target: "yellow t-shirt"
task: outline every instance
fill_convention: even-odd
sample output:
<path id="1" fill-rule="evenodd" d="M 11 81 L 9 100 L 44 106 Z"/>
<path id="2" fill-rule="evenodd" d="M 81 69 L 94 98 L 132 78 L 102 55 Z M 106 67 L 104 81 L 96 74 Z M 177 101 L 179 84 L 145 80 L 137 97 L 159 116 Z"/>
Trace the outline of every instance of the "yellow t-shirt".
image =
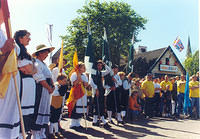
<path id="1" fill-rule="evenodd" d="M 179 80 L 178 82 L 177 80 L 177 92 L 182 93 L 184 93 L 185 89 L 186 80 L 185 82 L 185 80 L 183 81 Z"/>
<path id="2" fill-rule="evenodd" d="M 199 90 L 200 92 L 199 88 L 196 88 L 192 90 L 191 87 L 195 86 L 199 86 L 199 82 L 197 81 L 193 82 L 195 81 L 190 81 L 189 83 L 190 93 L 189 97 L 190 95 L 190 97 L 199 98 L 200 97 Z"/>
<path id="3" fill-rule="evenodd" d="M 91 90 L 87 90 L 87 96 L 92 96 L 92 91 Z"/>
<path id="4" fill-rule="evenodd" d="M 146 93 L 147 93 L 149 98 L 153 98 L 154 94 L 154 85 L 152 81 L 145 80 L 142 84 L 141 89 L 146 91 Z"/>
<path id="5" fill-rule="evenodd" d="M 169 85 L 169 91 L 172 91 L 173 87 L 172 83 L 170 81 L 166 82 L 165 80 L 161 82 L 160 85 L 162 90 L 165 91 L 166 91 L 166 86 Z"/>

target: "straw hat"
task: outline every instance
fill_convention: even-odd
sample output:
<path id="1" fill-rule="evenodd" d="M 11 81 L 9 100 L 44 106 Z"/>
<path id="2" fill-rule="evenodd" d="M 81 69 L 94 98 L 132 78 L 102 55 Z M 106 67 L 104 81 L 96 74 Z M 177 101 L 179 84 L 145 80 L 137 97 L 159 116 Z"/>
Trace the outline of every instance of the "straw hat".
<path id="1" fill-rule="evenodd" d="M 55 48 L 56 47 L 50 47 L 43 44 L 40 44 L 42 45 L 39 45 L 36 47 L 36 51 L 31 55 L 34 57 L 35 57 L 37 52 L 39 52 L 43 50 L 49 49 L 49 53 L 53 51 Z"/>

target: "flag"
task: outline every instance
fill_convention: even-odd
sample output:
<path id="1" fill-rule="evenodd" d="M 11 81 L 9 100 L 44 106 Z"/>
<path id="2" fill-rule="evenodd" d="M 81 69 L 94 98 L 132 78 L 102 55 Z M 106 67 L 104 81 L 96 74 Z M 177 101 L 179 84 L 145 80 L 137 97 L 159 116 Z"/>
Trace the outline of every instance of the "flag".
<path id="1" fill-rule="evenodd" d="M 86 68 L 86 73 L 93 74 L 97 73 L 96 72 L 96 71 L 93 67 L 96 60 L 95 61 L 94 52 L 94 47 L 92 45 L 92 38 L 91 31 L 89 23 L 88 24 L 88 28 L 87 26 L 88 32 L 88 44 L 86 48 L 85 54 L 84 61 Z"/>
<path id="2" fill-rule="evenodd" d="M 53 24 L 47 24 L 47 35 L 50 46 L 52 46 L 52 32 Z M 50 52 L 49 63 L 51 63 L 52 59 L 52 52 Z"/>
<path id="3" fill-rule="evenodd" d="M 76 50 L 73 57 L 73 68 L 76 68 L 78 64 L 78 59 L 77 50 Z"/>
<path id="4" fill-rule="evenodd" d="M 52 34 L 53 24 L 47 24 L 47 34 L 48 40 L 50 45 L 52 46 Z"/>
<path id="5" fill-rule="evenodd" d="M 9 82 L 11 78 L 12 75 L 15 76 L 17 72 L 17 63 L 16 54 L 14 50 L 13 50 L 9 53 L 5 54 L 7 58 L 4 65 L 3 66 L 2 70 L 0 77 L 1 75 L 0 86 L 0 98 L 3 98 L 5 95 L 8 88 Z M 11 38 L 12 34 L 11 29 L 10 18 L 10 14 L 9 12 L 7 0 L 1 0 L 1 5 L 3 18 L 5 25 L 7 36 L 8 39 Z"/>
<path id="6" fill-rule="evenodd" d="M 73 85 L 70 91 L 69 98 L 67 100 L 67 105 L 68 109 L 69 117 L 71 117 L 72 112 L 78 99 L 82 97 L 85 93 L 85 89 L 84 88 L 83 83 L 78 83 L 80 84 L 75 85 L 77 86 Z M 78 75 L 79 70 L 78 63 L 78 58 L 77 51 L 75 51 L 73 59 L 73 68 L 69 75 L 70 78 L 72 76 L 70 75 L 74 72 L 76 72 Z"/>
<path id="7" fill-rule="evenodd" d="M 110 67 L 112 66 L 112 63 L 110 59 L 110 52 L 108 44 L 107 36 L 105 26 L 104 29 L 104 37 L 103 35 L 104 42 L 102 52 L 102 61 L 107 65 Z"/>
<path id="8" fill-rule="evenodd" d="M 128 62 L 127 73 L 133 72 L 133 67 L 134 53 L 134 33 L 133 35 L 131 45 L 129 49 L 129 53 Z"/>
<path id="9" fill-rule="evenodd" d="M 183 44 L 179 37 L 177 37 L 173 44 L 173 46 L 181 52 L 184 48 Z"/>
<path id="10" fill-rule="evenodd" d="M 111 68 L 112 64 L 111 60 L 110 59 L 110 54 L 108 42 L 107 37 L 106 30 L 104 27 L 104 35 L 103 37 L 104 41 L 102 51 L 102 61 Z M 109 72 L 111 73 L 105 76 L 104 77 L 105 83 L 104 81 L 105 85 L 111 86 L 110 87 L 114 86 L 114 83 L 112 78 L 113 74 L 113 72 Z M 111 90 L 107 90 L 106 88 L 105 93 L 104 95 L 107 96 Z"/>
<path id="11" fill-rule="evenodd" d="M 189 75 L 187 71 L 186 76 L 186 82 L 185 86 L 184 99 L 184 112 L 187 113 L 188 113 L 188 108 L 192 107 L 191 106 L 189 96 Z"/>
<path id="12" fill-rule="evenodd" d="M 59 59 L 58 70 L 59 68 L 59 73 L 62 73 L 63 63 L 63 41 L 62 39 L 61 49 Z"/>

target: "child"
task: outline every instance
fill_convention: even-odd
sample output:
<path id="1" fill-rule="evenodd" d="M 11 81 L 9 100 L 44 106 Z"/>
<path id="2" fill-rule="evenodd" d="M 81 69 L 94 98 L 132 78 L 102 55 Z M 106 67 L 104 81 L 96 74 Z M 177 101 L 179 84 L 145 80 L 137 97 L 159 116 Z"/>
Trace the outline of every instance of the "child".
<path id="1" fill-rule="evenodd" d="M 51 105 L 50 110 L 50 125 L 49 130 L 50 134 L 50 138 L 63 138 L 63 135 L 59 132 L 58 131 L 58 122 L 61 114 L 63 101 L 63 97 L 67 91 L 68 87 L 67 86 L 67 76 L 63 74 L 59 74 L 57 78 L 57 82 L 55 84 L 55 89 L 52 95 Z M 55 135 L 54 133 L 53 131 L 55 131 Z"/>
<path id="2" fill-rule="evenodd" d="M 137 99 L 138 101 L 138 92 L 136 90 L 132 90 L 134 91 L 132 92 L 130 97 L 129 98 L 129 108 L 131 120 L 134 118 L 132 117 L 137 118 L 138 118 L 139 114 L 141 110 L 141 108 L 139 107 L 142 107 L 138 104 Z"/>

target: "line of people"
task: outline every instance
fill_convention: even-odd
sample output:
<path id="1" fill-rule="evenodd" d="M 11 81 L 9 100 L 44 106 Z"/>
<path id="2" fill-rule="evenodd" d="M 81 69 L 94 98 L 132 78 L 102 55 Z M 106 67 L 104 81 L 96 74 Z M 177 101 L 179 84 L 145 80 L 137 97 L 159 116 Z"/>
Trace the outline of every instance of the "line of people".
<path id="1" fill-rule="evenodd" d="M 93 103 L 89 103 L 89 107 L 93 107 L 92 111 L 93 119 L 93 126 L 102 126 L 107 129 L 111 127 L 111 124 L 114 124 L 113 116 L 116 118 L 117 124 L 125 124 L 126 116 L 140 118 L 140 115 L 144 115 L 146 118 L 150 118 L 154 116 L 173 116 L 180 117 L 183 113 L 183 108 L 185 84 L 185 78 L 182 74 L 180 81 L 177 76 L 176 78 L 170 78 L 166 75 L 162 81 L 158 78 L 153 78 L 152 74 L 148 73 L 145 79 L 135 79 L 133 73 L 126 74 L 118 71 L 118 66 L 114 64 L 111 68 L 102 61 L 100 59 L 96 64 L 96 73 L 92 74 L 85 73 L 86 69 L 85 64 L 80 61 L 77 66 L 70 74 L 69 77 L 72 85 L 68 100 L 68 109 L 71 120 L 70 127 L 72 129 L 83 128 L 80 123 L 82 117 L 89 112 L 89 108 L 87 108 L 87 92 L 91 90 L 92 100 L 89 96 L 90 101 L 93 100 Z M 0 35 L 1 65 L 5 58 L 5 54 L 13 49 L 16 50 L 18 66 L 17 78 L 22 112 L 24 121 L 25 130 L 27 134 L 31 133 L 33 139 L 47 138 L 45 129 L 49 127 L 49 138 L 63 138 L 62 134 L 58 132 L 65 98 L 68 88 L 67 79 L 63 69 L 59 75 L 58 66 L 51 71 L 44 62 L 50 52 L 54 51 L 54 47 L 48 47 L 42 44 L 37 47 L 35 52 L 31 55 L 27 52 L 26 46 L 27 47 L 30 40 L 30 33 L 25 30 L 20 30 L 15 33 L 14 38 L 6 40 L 1 30 Z M 10 79 L 8 88 L 5 93 L 6 94 L 1 93 L 0 106 L 2 108 L 0 112 L 0 138 L 23 138 L 20 129 L 20 122 L 15 93 L 15 88 L 13 78 Z M 191 107 L 189 110 L 189 115 L 198 119 L 199 117 L 199 82 L 196 75 L 193 75 L 189 84 L 190 91 Z"/>

